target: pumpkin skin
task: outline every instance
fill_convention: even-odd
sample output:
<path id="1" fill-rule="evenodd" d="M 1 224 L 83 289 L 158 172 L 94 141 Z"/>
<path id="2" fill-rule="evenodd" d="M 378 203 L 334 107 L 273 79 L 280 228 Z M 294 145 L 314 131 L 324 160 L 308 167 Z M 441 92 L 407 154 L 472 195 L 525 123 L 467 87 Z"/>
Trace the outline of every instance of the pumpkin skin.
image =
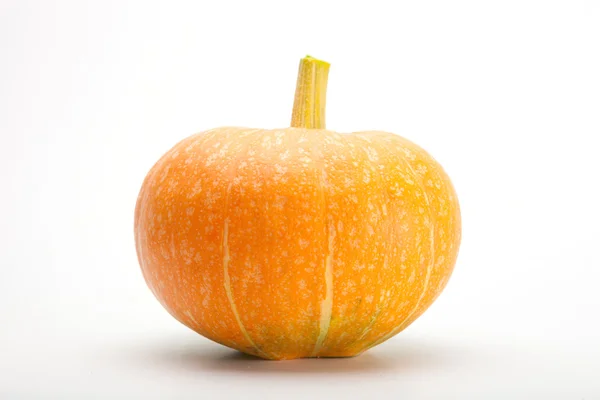
<path id="1" fill-rule="evenodd" d="M 207 338 L 243 352 L 268 359 L 289 359 L 305 357 L 343 357 L 357 355 L 402 331 L 424 312 L 443 290 L 455 265 L 461 237 L 460 210 L 453 186 L 441 166 L 426 151 L 400 136 L 383 132 L 360 132 L 346 135 L 323 129 L 290 128 L 271 130 L 226 127 L 199 133 L 179 142 L 156 163 L 142 185 L 135 211 L 135 235 L 138 259 L 146 282 L 159 301 L 176 319 Z"/>

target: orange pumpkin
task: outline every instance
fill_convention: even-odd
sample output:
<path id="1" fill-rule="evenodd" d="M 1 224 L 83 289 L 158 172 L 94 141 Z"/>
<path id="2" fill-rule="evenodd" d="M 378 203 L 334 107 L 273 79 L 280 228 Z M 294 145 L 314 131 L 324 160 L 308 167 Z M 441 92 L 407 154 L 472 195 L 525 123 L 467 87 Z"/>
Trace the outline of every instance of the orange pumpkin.
<path id="1" fill-rule="evenodd" d="M 155 164 L 142 185 L 135 211 L 135 234 L 138 258 L 145 280 L 156 297 L 176 319 L 207 338 L 243 352 L 268 359 L 288 359 L 304 357 L 341 357 L 357 355 L 403 331 L 433 303 L 448 281 L 456 261 L 461 235 L 459 207 L 453 186 L 440 165 L 420 147 L 397 135 L 374 131 L 343 134 L 325 129 L 324 117 L 326 82 L 330 64 L 308 57 L 301 60 L 291 128 L 269 130 L 227 127 L 196 134 L 178 143 Z"/>

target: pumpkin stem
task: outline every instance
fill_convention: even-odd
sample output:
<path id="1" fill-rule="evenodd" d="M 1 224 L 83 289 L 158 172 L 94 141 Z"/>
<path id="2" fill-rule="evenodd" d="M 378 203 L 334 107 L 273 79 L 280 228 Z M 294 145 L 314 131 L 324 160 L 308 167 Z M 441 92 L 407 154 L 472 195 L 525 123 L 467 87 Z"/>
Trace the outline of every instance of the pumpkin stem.
<path id="1" fill-rule="evenodd" d="M 292 117 L 291 127 L 318 129 L 325 129 L 325 116 L 326 92 L 328 75 L 330 64 L 324 61 L 308 56 L 307 56 L 300 60 Z"/>

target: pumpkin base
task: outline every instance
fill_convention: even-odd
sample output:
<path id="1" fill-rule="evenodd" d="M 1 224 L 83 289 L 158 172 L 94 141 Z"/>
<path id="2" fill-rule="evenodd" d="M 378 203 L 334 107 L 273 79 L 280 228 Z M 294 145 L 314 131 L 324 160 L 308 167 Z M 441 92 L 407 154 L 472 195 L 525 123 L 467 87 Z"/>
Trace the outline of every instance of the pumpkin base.
<path id="1" fill-rule="evenodd" d="M 297 355 L 273 355 L 269 354 L 270 358 L 264 358 L 257 355 L 245 352 L 238 350 L 240 356 L 255 359 L 271 361 L 284 361 L 304 359 L 334 359 L 353 358 L 359 356 L 364 352 L 353 353 L 349 352 L 329 352 L 317 356 L 305 355 L 307 356 Z"/>

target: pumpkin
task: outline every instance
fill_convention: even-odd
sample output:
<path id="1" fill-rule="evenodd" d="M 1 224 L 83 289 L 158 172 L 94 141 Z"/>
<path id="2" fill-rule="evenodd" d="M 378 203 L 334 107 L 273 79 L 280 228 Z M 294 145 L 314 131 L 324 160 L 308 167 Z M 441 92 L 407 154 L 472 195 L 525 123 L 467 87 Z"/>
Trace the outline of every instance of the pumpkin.
<path id="1" fill-rule="evenodd" d="M 216 128 L 181 140 L 154 165 L 143 182 L 135 210 L 135 235 L 138 259 L 147 285 L 172 316 L 206 338 L 242 352 L 267 359 L 291 359 L 305 357 L 352 357 L 389 339 L 407 327 L 429 307 L 447 284 L 457 257 L 461 234 L 459 206 L 452 184 L 441 166 L 423 149 L 396 134 L 374 131 L 343 134 L 325 129 L 325 96 L 329 64 L 308 56 L 300 62 L 291 128 L 269 130 L 234 127 Z"/>

